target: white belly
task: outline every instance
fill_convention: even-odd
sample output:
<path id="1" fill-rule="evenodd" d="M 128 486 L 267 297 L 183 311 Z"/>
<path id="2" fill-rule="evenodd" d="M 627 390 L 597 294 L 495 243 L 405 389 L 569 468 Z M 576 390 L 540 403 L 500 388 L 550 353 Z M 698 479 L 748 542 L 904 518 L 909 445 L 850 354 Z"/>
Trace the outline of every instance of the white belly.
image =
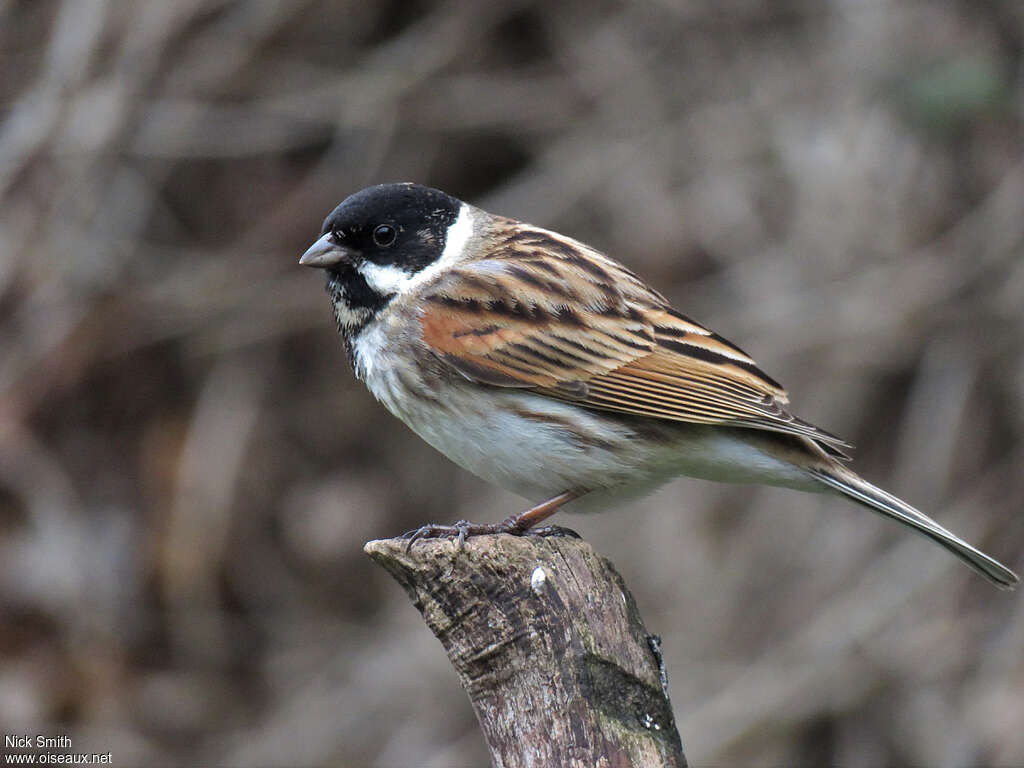
<path id="1" fill-rule="evenodd" d="M 646 446 L 633 431 L 601 416 L 578 412 L 573 406 L 536 395 L 513 390 L 493 392 L 484 400 L 469 387 L 456 387 L 445 396 L 446 411 L 400 407 L 381 398 L 387 407 L 429 444 L 461 466 L 486 480 L 538 503 L 567 490 L 583 491 L 610 490 L 644 480 L 647 487 L 670 478 L 675 473 L 660 465 L 665 463 L 656 447 Z"/>

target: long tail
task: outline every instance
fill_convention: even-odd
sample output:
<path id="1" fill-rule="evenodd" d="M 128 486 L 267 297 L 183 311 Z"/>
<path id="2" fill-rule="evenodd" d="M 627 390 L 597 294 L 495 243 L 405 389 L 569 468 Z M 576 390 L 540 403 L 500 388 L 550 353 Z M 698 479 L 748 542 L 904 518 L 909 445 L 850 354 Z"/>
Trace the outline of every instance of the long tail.
<path id="1" fill-rule="evenodd" d="M 918 531 L 954 554 L 970 567 L 999 587 L 1005 589 L 1012 588 L 1020 581 L 1016 574 L 999 562 L 970 545 L 919 511 L 892 495 L 872 485 L 843 467 L 812 469 L 811 474 L 821 482 L 871 509 Z"/>

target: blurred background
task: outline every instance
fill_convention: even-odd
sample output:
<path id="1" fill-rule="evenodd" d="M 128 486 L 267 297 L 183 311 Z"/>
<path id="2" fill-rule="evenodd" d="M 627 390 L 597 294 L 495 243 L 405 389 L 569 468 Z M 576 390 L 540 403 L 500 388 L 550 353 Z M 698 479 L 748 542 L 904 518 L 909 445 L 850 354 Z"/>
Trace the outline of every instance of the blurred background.
<path id="1" fill-rule="evenodd" d="M 349 371 L 319 274 L 295 265 L 329 210 L 366 184 L 412 179 L 498 212 L 550 227 L 602 248 L 645 276 L 681 309 L 747 349 L 789 389 L 797 413 L 857 444 L 857 469 L 1020 571 L 1024 556 L 1024 8 L 1014 0 L 530 2 L 0 0 L 0 731 L 70 735 L 74 751 L 111 751 L 115 765 L 463 766 L 487 763 L 474 717 L 441 648 L 400 589 L 362 553 L 362 544 L 431 521 L 500 520 L 525 502 L 481 483 L 431 450 L 376 403 Z M 1022 765 L 1024 757 L 1024 608 L 1020 593 L 1000 593 L 932 544 L 839 499 L 681 480 L 615 514 L 563 518 L 617 565 L 664 645 L 676 718 L 693 764 Z"/>

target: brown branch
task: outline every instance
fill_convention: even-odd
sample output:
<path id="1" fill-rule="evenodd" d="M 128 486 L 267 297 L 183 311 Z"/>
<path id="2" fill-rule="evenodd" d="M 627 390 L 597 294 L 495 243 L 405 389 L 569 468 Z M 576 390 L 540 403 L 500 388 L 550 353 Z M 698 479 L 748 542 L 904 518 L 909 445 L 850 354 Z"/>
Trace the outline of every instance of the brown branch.
<path id="1" fill-rule="evenodd" d="M 404 539 L 369 541 L 364 550 L 399 581 L 445 649 L 473 705 L 496 766 L 515 768 L 522 766 L 685 766 L 685 760 L 666 690 L 656 639 L 647 634 L 633 599 L 617 570 L 581 539 L 516 537 L 506 535 L 471 537 L 460 553 L 453 542 L 438 540 L 418 541 L 408 553 Z"/>

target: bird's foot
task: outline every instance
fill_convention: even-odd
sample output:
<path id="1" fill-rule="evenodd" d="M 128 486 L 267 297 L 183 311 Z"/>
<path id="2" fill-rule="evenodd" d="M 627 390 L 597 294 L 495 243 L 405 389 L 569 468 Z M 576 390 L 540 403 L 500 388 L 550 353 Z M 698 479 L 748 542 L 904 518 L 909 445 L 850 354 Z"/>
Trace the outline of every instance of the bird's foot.
<path id="1" fill-rule="evenodd" d="M 462 551 L 467 538 L 484 535 L 505 534 L 518 536 L 559 537 L 580 538 L 579 534 L 572 530 L 561 526 L 546 526 L 538 528 L 524 528 L 514 516 L 498 524 L 476 523 L 462 520 L 450 525 L 428 524 L 406 532 L 398 538 L 407 539 L 406 552 L 408 552 L 416 541 L 423 539 L 443 539 L 456 540 L 458 549 Z"/>

